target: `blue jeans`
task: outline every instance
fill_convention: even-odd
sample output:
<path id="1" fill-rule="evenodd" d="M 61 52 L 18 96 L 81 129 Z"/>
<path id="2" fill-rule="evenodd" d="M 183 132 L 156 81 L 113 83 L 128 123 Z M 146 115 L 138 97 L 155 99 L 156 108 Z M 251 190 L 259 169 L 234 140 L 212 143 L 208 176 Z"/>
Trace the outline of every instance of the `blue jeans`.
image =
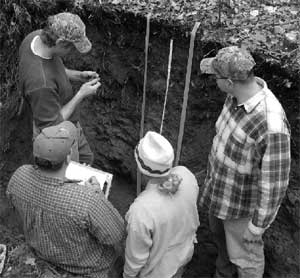
<path id="1" fill-rule="evenodd" d="M 209 222 L 212 233 L 218 249 L 218 256 L 216 262 L 216 270 L 215 277 L 218 278 L 236 277 L 243 278 L 262 278 L 264 271 L 264 263 L 265 265 L 264 256 L 263 243 L 262 238 L 260 243 L 247 243 L 243 241 L 243 236 L 244 232 L 248 227 L 249 218 L 234 219 L 228 220 L 222 220 L 210 214 L 209 218 Z"/>

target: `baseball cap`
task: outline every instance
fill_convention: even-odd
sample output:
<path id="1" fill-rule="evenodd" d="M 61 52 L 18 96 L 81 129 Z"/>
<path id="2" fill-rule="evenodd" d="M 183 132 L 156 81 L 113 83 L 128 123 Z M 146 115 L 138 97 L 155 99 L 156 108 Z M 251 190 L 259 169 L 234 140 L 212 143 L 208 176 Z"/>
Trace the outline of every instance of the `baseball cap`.
<path id="1" fill-rule="evenodd" d="M 34 157 L 41 158 L 47 160 L 51 162 L 58 163 L 63 162 L 67 156 L 70 152 L 71 148 L 77 137 L 77 130 L 74 124 L 69 121 L 65 121 L 55 126 L 51 126 L 43 129 L 40 134 L 36 137 L 33 143 L 33 153 Z"/>
<path id="2" fill-rule="evenodd" d="M 233 80 L 246 80 L 249 76 L 249 75 L 256 63 L 251 55 L 247 50 L 240 48 L 236 46 L 229 46 L 231 47 L 226 47 L 219 50 L 216 56 L 212 58 L 207 58 L 203 59 L 200 63 L 200 68 L 202 73 L 211 74 L 216 74 L 222 77 L 227 78 Z"/>
<path id="3" fill-rule="evenodd" d="M 144 174 L 148 176 L 155 177 L 160 177 L 168 175 L 171 169 L 174 158 L 174 152 L 173 148 L 168 140 L 164 137 L 158 133 L 152 131 L 148 131 L 145 135 L 139 142 L 135 149 L 134 153 L 138 168 Z"/>
<path id="4" fill-rule="evenodd" d="M 70 13 L 64 12 L 48 17 L 48 25 L 49 29 L 61 39 L 72 42 L 77 49 L 81 53 L 85 53 L 91 50 L 92 45 L 86 35 L 86 29 L 85 25 L 82 21 L 78 15 Z"/>

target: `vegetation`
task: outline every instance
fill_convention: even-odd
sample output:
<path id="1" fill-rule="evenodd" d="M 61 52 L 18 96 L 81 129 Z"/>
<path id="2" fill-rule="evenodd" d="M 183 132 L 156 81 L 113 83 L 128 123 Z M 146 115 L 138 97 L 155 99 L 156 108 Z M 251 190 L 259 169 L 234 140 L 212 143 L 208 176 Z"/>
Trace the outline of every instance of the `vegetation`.
<path id="1" fill-rule="evenodd" d="M 5 107 L 12 104 L 7 102 L 9 96 L 17 94 L 17 70 L 16 66 L 17 52 L 18 47 L 25 34 L 36 27 L 40 27 L 40 23 L 45 20 L 48 15 L 63 10 L 72 10 L 87 17 L 97 17 L 101 11 L 120 11 L 143 15 L 151 12 L 153 20 L 166 24 L 171 24 L 175 27 L 179 26 L 186 31 L 190 30 L 192 24 L 197 21 L 202 22 L 198 36 L 202 42 L 215 41 L 222 45 L 233 44 L 243 45 L 253 51 L 261 52 L 269 62 L 280 63 L 283 68 L 290 68 L 294 71 L 300 72 L 300 54 L 299 50 L 300 38 L 299 31 L 300 27 L 299 12 L 300 3 L 296 0 L 262 0 L 258 1 L 244 0 L 237 0 L 231 1 L 225 0 L 203 0 L 199 1 L 191 0 L 165 0 L 161 1 L 147 0 L 69 0 L 65 1 L 59 0 L 54 1 L 40 0 L 0 0 L 0 30 L 1 64 L 0 74 L 1 78 L 1 88 L 0 101 Z M 289 79 L 285 81 L 287 87 L 292 85 Z M 17 109 L 14 104 L 12 109 Z"/>

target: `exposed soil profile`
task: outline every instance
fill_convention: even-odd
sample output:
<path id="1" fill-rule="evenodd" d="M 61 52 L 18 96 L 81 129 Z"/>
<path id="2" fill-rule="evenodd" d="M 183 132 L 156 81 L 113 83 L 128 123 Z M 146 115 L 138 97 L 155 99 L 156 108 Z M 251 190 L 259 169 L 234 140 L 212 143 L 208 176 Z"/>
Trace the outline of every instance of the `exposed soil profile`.
<path id="1" fill-rule="evenodd" d="M 97 71 L 101 77 L 102 86 L 97 96 L 85 100 L 81 108 L 81 123 L 95 156 L 94 166 L 113 173 L 114 179 L 110 199 L 123 216 L 135 198 L 135 185 L 136 167 L 132 151 L 138 140 L 142 98 L 144 62 L 144 49 L 145 21 L 140 18 L 128 17 L 116 18 L 104 12 L 101 23 L 95 22 L 87 27 L 87 34 L 93 44 L 92 52 L 82 56 L 75 54 L 65 60 L 66 66 L 73 69 Z M 293 159 L 290 185 L 287 196 L 276 220 L 264 235 L 265 242 L 266 264 L 265 277 L 297 277 L 299 273 L 299 174 L 299 117 L 299 88 L 295 86 L 287 89 L 281 81 L 287 78 L 287 74 L 281 69 L 262 61 L 257 70 L 257 75 L 265 79 L 284 107 L 292 127 L 293 135 L 292 149 Z M 188 54 L 189 38 L 170 27 L 153 24 L 151 28 L 149 55 L 145 126 L 145 131 L 150 130 L 159 131 L 161 120 L 166 82 L 170 37 L 174 39 L 173 57 L 169 92 L 163 133 L 171 142 L 175 149 L 178 134 Z M 220 46 L 211 42 L 206 44 L 196 43 L 195 48 L 184 137 L 180 163 L 191 169 L 196 175 L 201 189 L 205 175 L 208 154 L 214 134 L 214 124 L 222 107 L 225 95 L 218 90 L 213 80 L 199 75 L 199 62 L 203 56 L 211 51 L 215 53 Z M 5 198 L 6 184 L 14 170 L 20 165 L 31 162 L 31 122 L 29 111 L 25 110 L 19 117 L 5 118 L 2 123 L 12 131 L 9 143 L 0 160 L 1 177 L 0 192 L 0 243 L 6 243 L 11 250 L 24 241 L 21 235 L 15 215 Z M 195 253 L 184 274 L 184 278 L 213 277 L 216 254 L 216 248 L 209 233 L 206 211 L 199 211 L 201 224 L 197 235 L 198 243 L 195 247 Z M 15 263 L 15 273 L 5 277 L 38 277 L 28 265 Z M 79 84 L 74 84 L 74 90 L 78 89 Z"/>

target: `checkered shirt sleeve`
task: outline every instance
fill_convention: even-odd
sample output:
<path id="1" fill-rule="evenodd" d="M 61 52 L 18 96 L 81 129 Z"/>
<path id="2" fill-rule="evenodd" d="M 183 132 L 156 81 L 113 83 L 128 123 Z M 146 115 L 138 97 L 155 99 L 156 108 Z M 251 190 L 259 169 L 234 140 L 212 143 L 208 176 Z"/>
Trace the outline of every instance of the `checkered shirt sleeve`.
<path id="1" fill-rule="evenodd" d="M 37 253 L 41 258 L 66 271 L 77 274 L 81 277 L 106 278 L 107 274 L 116 258 L 125 233 L 124 221 L 119 213 L 105 197 L 102 191 L 95 187 L 66 182 L 61 179 L 47 177 L 43 175 L 34 167 L 30 165 L 24 165 L 15 171 L 10 181 L 7 190 L 7 195 L 18 212 L 22 220 L 26 241 Z"/>
<path id="2" fill-rule="evenodd" d="M 229 96 L 226 100 L 221 113 L 216 123 L 216 135 L 213 140 L 204 187 L 199 204 L 209 209 L 210 213 L 221 219 L 233 219 L 250 217 L 249 228 L 253 233 L 261 234 L 274 220 L 286 191 L 288 185 L 291 159 L 290 154 L 290 128 L 282 107 L 271 91 L 265 88 L 257 95 L 242 105 L 238 106 L 236 100 Z"/>
<path id="3" fill-rule="evenodd" d="M 258 182 L 258 202 L 252 220 L 253 225 L 257 227 L 266 228 L 272 223 L 276 215 L 287 188 L 290 168 L 290 140 L 289 135 L 281 133 L 274 133 L 272 134 L 267 134 L 260 144 L 261 148 L 265 149 L 263 157 L 262 156 L 261 173 Z"/>
<path id="4" fill-rule="evenodd" d="M 90 233 L 94 235 L 102 244 L 113 245 L 121 243 L 122 239 L 126 240 L 125 239 L 125 226 L 124 221 L 118 211 L 113 207 L 111 203 L 106 200 L 104 194 L 97 194 L 90 202 L 88 213 L 88 219 L 89 217 L 88 225 Z M 103 223 L 107 223 L 107 225 L 103 225 Z"/>

